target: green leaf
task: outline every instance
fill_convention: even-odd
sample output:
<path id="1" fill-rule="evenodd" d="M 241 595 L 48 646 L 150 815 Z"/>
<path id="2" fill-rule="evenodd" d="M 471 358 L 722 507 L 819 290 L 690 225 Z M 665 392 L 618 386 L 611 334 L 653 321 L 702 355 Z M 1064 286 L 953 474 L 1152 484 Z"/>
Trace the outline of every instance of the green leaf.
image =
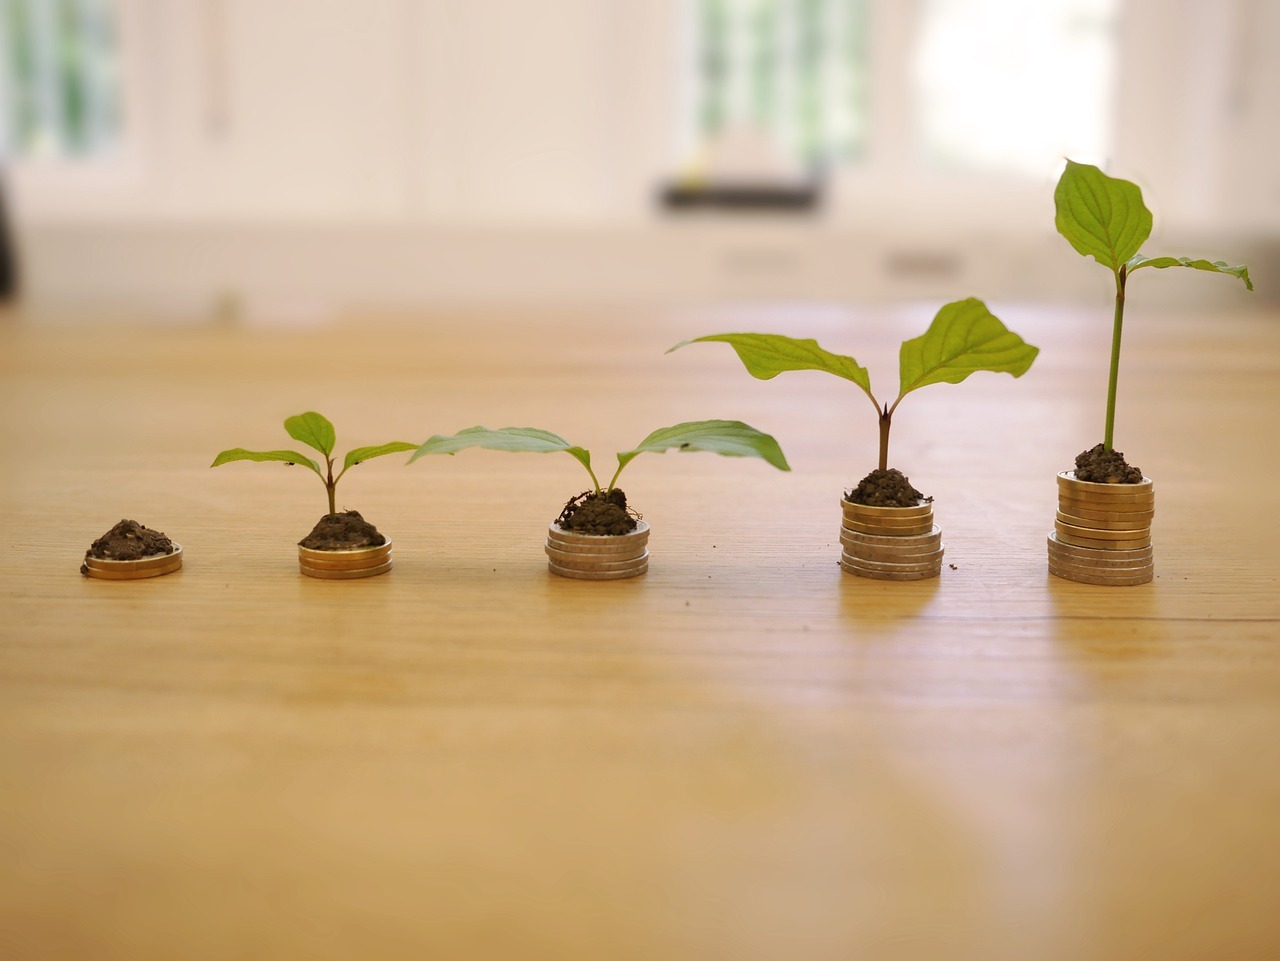
<path id="1" fill-rule="evenodd" d="M 534 428 L 513 428 L 491 429 L 477 425 L 449 436 L 435 435 L 419 446 L 409 462 L 427 454 L 454 454 L 459 451 L 473 447 L 512 452 L 556 452 L 563 451 L 575 457 L 590 471 L 590 453 L 584 449 L 571 444 L 563 438 L 551 432 Z"/>
<path id="2" fill-rule="evenodd" d="M 1152 215 L 1143 203 L 1140 188 L 1131 182 L 1107 176 L 1096 166 L 1069 161 L 1055 189 L 1056 228 L 1080 254 L 1093 258 L 1114 271 L 1136 254 L 1152 230 Z"/>
<path id="3" fill-rule="evenodd" d="M 784 371 L 813 370 L 824 371 L 853 382 L 870 394 L 869 373 L 854 358 L 828 352 L 812 339 L 798 339 L 780 335 L 746 333 L 709 335 L 680 342 L 669 349 L 668 353 L 692 343 L 707 342 L 725 342 L 733 348 L 749 373 L 756 378 L 764 380 L 771 379 Z"/>
<path id="4" fill-rule="evenodd" d="M 1150 258 L 1137 254 L 1127 262 L 1128 273 L 1143 267 L 1150 267 L 1161 269 L 1172 267 L 1184 267 L 1231 275 L 1243 281 L 1249 291 L 1255 290 L 1249 275 L 1247 265 L 1229 265 L 1222 261 L 1209 261 L 1205 259 L 1178 258 L 1166 256 Z"/>
<path id="5" fill-rule="evenodd" d="M 336 440 L 335 431 L 332 423 L 319 413 L 312 412 L 305 413 L 288 417 L 283 424 L 291 437 L 319 451 L 328 457 L 333 451 Z"/>
<path id="6" fill-rule="evenodd" d="M 419 445 L 406 442 L 392 442 L 383 445 L 362 447 L 353 449 L 347 453 L 345 457 L 343 470 L 369 459 L 399 452 L 415 450 Z"/>
<path id="7" fill-rule="evenodd" d="M 260 462 L 267 462 L 271 461 L 302 465 L 311 469 L 323 478 L 323 474 L 317 462 L 306 455 L 295 451 L 281 450 L 262 452 L 251 451 L 241 448 L 236 448 L 223 451 L 217 455 L 210 467 L 216 467 L 229 462 L 245 460 Z"/>
<path id="8" fill-rule="evenodd" d="M 778 444 L 772 436 L 761 432 L 740 421 L 709 420 L 683 423 L 653 431 L 632 450 L 618 453 L 619 471 L 640 453 L 649 452 L 660 453 L 671 449 L 709 452 L 729 456 L 759 457 L 779 469 L 786 471 L 790 469 Z"/>
<path id="9" fill-rule="evenodd" d="M 981 300 L 969 298 L 943 306 L 924 335 L 904 342 L 900 351 L 900 398 L 911 391 L 933 383 L 959 383 L 976 371 L 1007 372 L 1018 378 L 1030 367 L 1038 353 L 1038 348 L 1025 343 L 1020 336 L 1010 331 L 992 314 Z"/>

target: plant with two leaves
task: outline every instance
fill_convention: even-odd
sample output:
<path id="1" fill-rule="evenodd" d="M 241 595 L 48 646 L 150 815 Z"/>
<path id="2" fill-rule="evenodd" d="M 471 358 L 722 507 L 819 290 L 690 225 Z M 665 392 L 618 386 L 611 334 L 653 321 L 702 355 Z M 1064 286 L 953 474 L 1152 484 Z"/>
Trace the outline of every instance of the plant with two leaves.
<path id="1" fill-rule="evenodd" d="M 872 391 L 869 374 L 853 357 L 829 352 L 812 339 L 799 339 L 777 334 L 740 333 L 714 334 L 683 341 L 669 349 L 668 353 L 695 342 L 722 342 L 730 344 L 751 376 L 767 381 L 785 371 L 819 370 L 852 382 L 866 394 L 876 411 L 879 424 L 879 472 L 887 472 L 890 429 L 894 413 L 906 395 L 922 387 L 937 383 L 958 383 L 977 371 L 1005 372 L 1018 378 L 1030 367 L 1039 350 L 1012 332 L 975 297 L 943 305 L 924 335 L 902 343 L 899 356 L 900 389 L 893 403 L 881 402 Z"/>
<path id="2" fill-rule="evenodd" d="M 1131 182 L 1105 175 L 1097 166 L 1068 161 L 1055 189 L 1055 224 L 1058 231 L 1080 255 L 1091 257 L 1113 272 L 1116 287 L 1111 357 L 1103 448 L 1106 452 L 1113 449 L 1116 396 L 1127 279 L 1137 269 L 1182 267 L 1230 275 L 1240 279 L 1251 292 L 1253 285 L 1245 265 L 1230 266 L 1224 262 L 1168 256 L 1149 257 L 1139 253 L 1139 248 L 1149 238 L 1153 224 L 1152 214 L 1143 202 L 1140 188 Z"/>
<path id="3" fill-rule="evenodd" d="M 434 435 L 416 449 L 409 462 L 430 454 L 454 454 L 469 447 L 512 452 L 566 452 L 586 468 L 594 489 L 587 494 L 598 499 L 606 498 L 615 492 L 619 476 L 627 465 L 643 452 L 660 453 L 668 450 L 709 452 L 727 456 L 759 457 L 780 470 L 790 469 L 779 446 L 773 437 L 739 421 L 709 420 L 683 423 L 655 430 L 632 449 L 617 453 L 618 466 L 607 486 L 603 487 L 592 467 L 590 452 L 549 431 L 535 428 L 509 428 L 491 429 L 481 426 L 472 427 L 448 436 Z"/>
<path id="4" fill-rule="evenodd" d="M 346 454 L 340 472 L 334 476 L 336 432 L 331 422 L 320 414 L 312 411 L 288 417 L 284 422 L 285 429 L 291 437 L 319 452 L 324 457 L 324 470 L 318 461 L 305 454 L 291 450 L 277 450 L 261 452 L 237 448 L 221 451 L 210 466 L 215 467 L 234 461 L 281 462 L 290 465 L 301 465 L 310 469 L 319 477 L 327 492 L 329 516 L 336 515 L 336 486 L 350 468 L 369 459 L 393 453 L 415 450 L 418 445 L 406 442 L 396 442 L 352 449 Z"/>

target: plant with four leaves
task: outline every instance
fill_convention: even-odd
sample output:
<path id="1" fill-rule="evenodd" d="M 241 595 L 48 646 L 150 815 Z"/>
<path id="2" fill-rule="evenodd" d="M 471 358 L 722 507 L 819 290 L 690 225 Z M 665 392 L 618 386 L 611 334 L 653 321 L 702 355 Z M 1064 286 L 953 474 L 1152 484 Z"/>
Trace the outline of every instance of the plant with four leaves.
<path id="1" fill-rule="evenodd" d="M 290 465 L 301 465 L 310 469 L 319 477 L 327 492 L 329 516 L 337 515 L 335 495 L 337 484 L 350 468 L 368 459 L 394 453 L 414 450 L 418 445 L 405 442 L 396 442 L 352 449 L 345 456 L 341 471 L 334 475 L 336 433 L 333 425 L 328 419 L 316 412 L 307 412 L 286 418 L 283 425 L 290 436 L 322 454 L 324 458 L 324 468 L 308 455 L 293 450 L 279 450 L 260 452 L 237 448 L 221 451 L 210 466 L 216 467 L 233 461 L 280 462 Z"/>
<path id="2" fill-rule="evenodd" d="M 607 486 L 602 487 L 592 467 L 590 452 L 551 432 L 535 428 L 513 428 L 490 429 L 482 426 L 471 427 L 449 436 L 434 435 L 416 449 L 409 462 L 430 454 L 453 454 L 470 447 L 512 452 L 566 452 L 583 465 L 591 479 L 593 487 L 585 496 L 602 502 L 611 500 L 625 512 L 625 497 L 616 485 L 623 468 L 644 452 L 661 453 L 668 450 L 709 452 L 727 456 L 757 457 L 782 470 L 790 469 L 781 450 L 773 437 L 739 421 L 709 420 L 681 423 L 654 431 L 632 449 L 617 453 L 618 466 Z M 563 519 L 584 496 L 580 495 L 566 506 Z"/>
<path id="3" fill-rule="evenodd" d="M 694 342 L 728 342 L 752 376 L 766 381 L 785 371 L 819 370 L 855 383 L 866 394 L 876 410 L 879 424 L 879 473 L 888 472 L 888 446 L 893 414 L 908 393 L 934 383 L 958 383 L 977 371 L 1006 372 L 1018 378 L 1030 367 L 1039 350 L 1005 327 L 979 299 L 971 298 L 944 305 L 924 335 L 904 342 L 900 349 L 900 390 L 893 403 L 882 403 L 871 390 L 869 372 L 852 357 L 828 352 L 812 339 L 798 339 L 782 335 L 749 333 L 714 334 L 683 341 L 669 349 L 669 353 Z"/>
<path id="4" fill-rule="evenodd" d="M 1055 227 L 1076 251 L 1095 260 L 1112 271 L 1116 287 L 1111 357 L 1103 448 L 1107 453 L 1113 449 L 1116 396 L 1127 279 L 1137 269 L 1183 267 L 1231 275 L 1241 280 L 1249 291 L 1254 290 L 1246 265 L 1231 266 L 1222 261 L 1166 256 L 1146 257 L 1138 250 L 1149 237 L 1153 224 L 1152 215 L 1143 202 L 1140 188 L 1131 182 L 1107 176 L 1097 166 L 1068 161 L 1055 189 Z"/>

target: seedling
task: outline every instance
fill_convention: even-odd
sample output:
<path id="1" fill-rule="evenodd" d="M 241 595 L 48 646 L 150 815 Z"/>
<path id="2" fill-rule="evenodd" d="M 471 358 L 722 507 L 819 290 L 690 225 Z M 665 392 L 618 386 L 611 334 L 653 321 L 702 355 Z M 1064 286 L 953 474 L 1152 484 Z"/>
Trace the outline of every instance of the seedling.
<path id="1" fill-rule="evenodd" d="M 729 456 L 759 457 L 781 470 L 790 469 L 781 450 L 773 437 L 738 421 L 711 420 L 682 423 L 653 431 L 632 450 L 617 453 L 618 466 L 607 487 L 602 488 L 592 467 L 590 452 L 549 431 L 533 428 L 509 428 L 494 429 L 478 426 L 466 429 L 450 436 L 434 435 L 416 449 L 409 463 L 427 454 L 454 454 L 469 447 L 514 452 L 566 452 L 580 462 L 589 475 L 596 495 L 606 494 L 615 489 L 620 474 L 633 459 L 645 452 L 660 453 L 672 449 L 683 451 L 704 451 Z"/>
<path id="2" fill-rule="evenodd" d="M 336 441 L 335 429 L 330 421 L 317 412 L 307 412 L 289 417 L 284 421 L 284 427 L 290 436 L 322 454 L 324 458 L 324 468 L 308 455 L 289 450 L 259 452 L 238 448 L 225 450 L 218 454 L 211 466 L 216 467 L 229 462 L 245 460 L 261 462 L 272 461 L 308 467 L 319 477 L 326 489 L 329 515 L 337 514 L 335 496 L 337 484 L 350 468 L 368 459 L 393 453 L 414 450 L 418 445 L 405 442 L 393 442 L 381 445 L 355 448 L 346 453 L 341 471 L 335 477 L 333 452 Z"/>
<path id="3" fill-rule="evenodd" d="M 880 402 L 871 389 L 869 372 L 852 357 L 828 352 L 812 339 L 798 339 L 782 335 L 745 333 L 717 334 L 685 340 L 669 349 L 668 353 L 694 342 L 728 342 L 752 376 L 766 381 L 785 371 L 819 370 L 853 382 L 867 395 L 876 411 L 879 425 L 879 471 L 887 471 L 890 430 L 894 413 L 906 394 L 933 383 L 958 383 L 977 371 L 1005 372 L 1020 377 L 1031 365 L 1039 350 L 1005 327 L 979 299 L 969 298 L 942 306 L 924 335 L 904 342 L 900 350 L 900 392 L 892 404 Z"/>
<path id="4" fill-rule="evenodd" d="M 1056 228 L 1077 252 L 1095 260 L 1113 272 L 1116 288 L 1111 356 L 1103 447 L 1107 452 L 1113 449 L 1115 409 L 1127 279 L 1136 270 L 1149 267 L 1158 268 L 1183 267 L 1226 274 L 1239 278 L 1251 292 L 1254 288 L 1245 265 L 1230 266 L 1224 262 L 1168 256 L 1146 257 L 1138 249 L 1149 238 L 1153 223 L 1152 215 L 1143 202 L 1140 188 L 1131 182 L 1107 176 L 1098 167 L 1069 161 L 1055 189 Z"/>
<path id="5" fill-rule="evenodd" d="M 473 447 L 515 452 L 565 452 L 575 458 L 586 470 L 591 479 L 593 490 L 570 500 L 560 517 L 565 521 L 584 497 L 613 501 L 620 509 L 625 510 L 625 497 L 616 485 L 624 467 L 644 452 L 660 453 L 673 449 L 681 451 L 703 451 L 729 456 L 759 457 L 781 470 L 790 469 L 781 450 L 773 437 L 739 421 L 711 420 L 683 423 L 655 430 L 631 450 L 617 453 L 618 466 L 607 486 L 603 488 L 591 465 L 590 452 L 549 431 L 533 428 L 513 428 L 491 429 L 481 426 L 469 428 L 450 436 L 433 436 L 421 445 L 411 457 L 410 462 L 428 454 L 451 454 Z"/>

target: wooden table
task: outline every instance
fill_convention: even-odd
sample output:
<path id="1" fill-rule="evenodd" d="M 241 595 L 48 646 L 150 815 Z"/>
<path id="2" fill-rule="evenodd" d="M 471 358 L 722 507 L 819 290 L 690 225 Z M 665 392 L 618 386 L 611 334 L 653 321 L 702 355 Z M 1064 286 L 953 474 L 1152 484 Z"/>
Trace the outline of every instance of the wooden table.
<path id="1" fill-rule="evenodd" d="M 1130 308 L 1116 442 L 1156 482 L 1156 582 L 1140 588 L 1092 588 L 1047 576 L 1045 541 L 1055 510 L 1054 474 L 1101 436 L 1110 312 L 991 305 L 1043 353 L 1024 379 L 985 374 L 911 395 L 900 408 L 890 457 L 934 498 L 950 562 L 934 582 L 883 583 L 846 576 L 838 567 L 839 494 L 872 466 L 877 432 L 870 408 L 852 386 L 816 373 L 753 381 L 723 344 L 662 353 L 682 337 L 731 329 L 788 332 L 858 356 L 887 394 L 896 382 L 896 344 L 926 327 L 935 307 L 370 317 L 310 330 L 1 326 L 0 341 L 0 956 L 7 958 L 1032 959 L 1263 959 L 1280 953 L 1280 623 L 1276 543 L 1280 457 L 1280 315 L 1167 316 Z M 546 525 L 587 477 L 569 457 L 473 451 L 404 466 L 400 455 L 357 467 L 338 492 L 395 539 L 394 572 L 348 583 L 301 578 L 294 545 L 324 510 L 323 488 L 302 469 L 256 463 L 207 468 L 219 449 L 284 447 L 283 417 L 310 408 L 335 420 L 341 449 L 486 424 L 546 426 L 592 449 L 603 465 L 655 427 L 690 419 L 738 417 L 778 437 L 794 470 L 701 454 L 640 457 L 623 484 L 652 527 L 650 573 L 633 581 L 585 584 L 548 575 L 542 548 Z M 86 545 L 123 516 L 165 531 L 185 546 L 185 569 L 157 580 L 109 584 L 76 574 Z"/>

